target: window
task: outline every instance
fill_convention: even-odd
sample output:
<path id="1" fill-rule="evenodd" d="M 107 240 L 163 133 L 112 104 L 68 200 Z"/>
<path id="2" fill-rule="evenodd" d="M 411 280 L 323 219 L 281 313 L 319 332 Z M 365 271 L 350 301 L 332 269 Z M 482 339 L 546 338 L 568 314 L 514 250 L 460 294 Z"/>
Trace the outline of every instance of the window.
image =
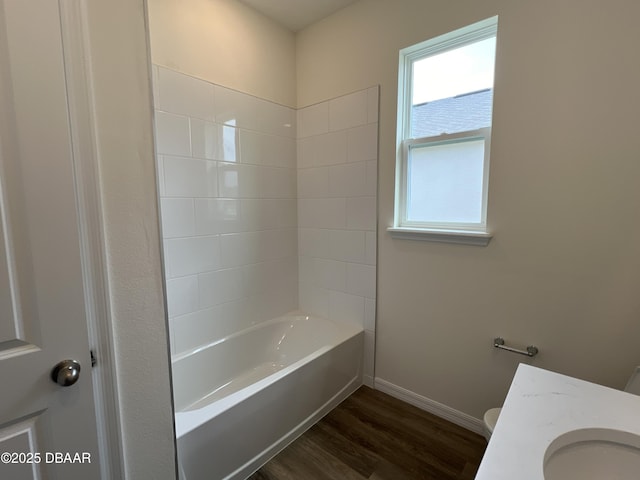
<path id="1" fill-rule="evenodd" d="M 393 236 L 463 243 L 487 244 L 491 237 L 486 228 L 489 158 L 491 135 L 495 51 L 497 28 L 497 16 L 400 51 L 398 121 L 398 152 L 395 219 L 393 227 L 389 229 Z"/>

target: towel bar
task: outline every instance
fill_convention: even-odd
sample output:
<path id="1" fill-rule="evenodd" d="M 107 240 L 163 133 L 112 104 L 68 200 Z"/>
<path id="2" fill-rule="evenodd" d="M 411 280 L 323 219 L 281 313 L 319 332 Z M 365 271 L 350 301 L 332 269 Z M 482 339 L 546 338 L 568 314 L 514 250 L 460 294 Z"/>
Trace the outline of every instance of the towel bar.
<path id="1" fill-rule="evenodd" d="M 494 339 L 494 347 L 505 350 L 515 353 L 531 357 L 533 357 L 537 355 L 539 351 L 538 348 L 532 345 L 526 347 L 526 351 L 507 346 L 506 347 L 504 338 L 498 337 Z"/>

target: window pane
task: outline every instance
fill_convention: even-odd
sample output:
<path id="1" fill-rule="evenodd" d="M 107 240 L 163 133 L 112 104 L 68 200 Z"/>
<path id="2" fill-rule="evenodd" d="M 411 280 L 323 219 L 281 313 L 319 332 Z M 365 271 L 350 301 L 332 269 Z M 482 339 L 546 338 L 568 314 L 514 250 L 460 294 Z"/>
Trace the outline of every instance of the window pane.
<path id="1" fill-rule="evenodd" d="M 482 222 L 482 197 L 484 154 L 484 139 L 476 139 L 453 143 L 415 146 L 410 148 L 408 164 L 407 193 L 407 222 L 458 223 L 474 223 L 478 224 Z"/>
<path id="2" fill-rule="evenodd" d="M 491 118 L 496 38 L 492 37 L 478 42 L 418 60 L 413 63 L 412 74 L 413 97 L 410 116 L 411 138 L 416 138 L 474 130 L 491 126 Z"/>
<path id="3" fill-rule="evenodd" d="M 437 136 L 445 133 L 450 134 L 481 129 L 491 126 L 493 90 L 489 89 L 413 106 L 411 112 L 411 138 L 417 138 Z"/>
<path id="4" fill-rule="evenodd" d="M 480 41 L 417 60 L 413 64 L 413 105 L 456 96 L 480 90 L 493 88 L 494 78 L 494 64 L 496 36 Z"/>

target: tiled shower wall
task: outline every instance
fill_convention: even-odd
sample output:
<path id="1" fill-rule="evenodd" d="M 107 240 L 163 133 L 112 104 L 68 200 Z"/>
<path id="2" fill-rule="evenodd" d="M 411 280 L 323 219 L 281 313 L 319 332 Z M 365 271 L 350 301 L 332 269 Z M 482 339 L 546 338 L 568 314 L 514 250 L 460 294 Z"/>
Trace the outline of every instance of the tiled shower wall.
<path id="1" fill-rule="evenodd" d="M 375 330 L 376 276 L 376 210 L 378 123 L 378 87 L 374 87 L 298 110 L 298 196 L 299 300 L 301 309 L 328 318 L 363 325 L 365 329 L 365 358 L 364 367 L 365 383 L 372 385 L 373 377 Z"/>
<path id="2" fill-rule="evenodd" d="M 296 116 L 294 110 L 197 79 L 162 67 L 154 66 L 154 85 L 157 147 L 169 319 L 172 353 L 177 354 L 243 329 L 253 324 L 298 309 L 296 189 Z"/>
<path id="3" fill-rule="evenodd" d="M 159 182 L 172 353 L 179 354 L 255 324 L 299 308 L 332 319 L 356 323 L 365 327 L 365 381 L 372 385 L 375 321 L 376 265 L 376 200 L 378 87 L 364 90 L 297 111 L 216 85 L 162 67 L 154 66 L 154 86 Z"/>

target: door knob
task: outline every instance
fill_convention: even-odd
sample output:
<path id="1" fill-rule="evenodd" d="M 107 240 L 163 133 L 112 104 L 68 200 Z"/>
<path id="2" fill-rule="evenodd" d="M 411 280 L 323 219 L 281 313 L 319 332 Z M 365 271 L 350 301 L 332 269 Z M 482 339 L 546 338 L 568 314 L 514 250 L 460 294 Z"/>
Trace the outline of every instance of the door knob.
<path id="1" fill-rule="evenodd" d="M 66 359 L 55 365 L 51 373 L 51 379 L 60 386 L 67 387 L 76 383 L 79 377 L 81 368 L 80 364 L 76 360 Z"/>

